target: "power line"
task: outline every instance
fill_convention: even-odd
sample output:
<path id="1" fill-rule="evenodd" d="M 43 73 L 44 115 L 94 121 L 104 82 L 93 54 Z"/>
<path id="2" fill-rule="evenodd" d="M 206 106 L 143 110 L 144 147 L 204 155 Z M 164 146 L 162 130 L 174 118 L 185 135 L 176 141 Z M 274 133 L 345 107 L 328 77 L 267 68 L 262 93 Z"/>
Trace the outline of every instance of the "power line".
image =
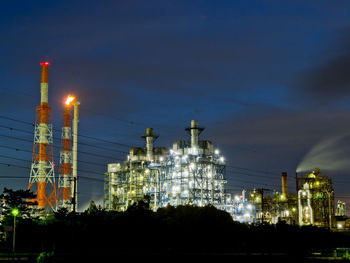
<path id="1" fill-rule="evenodd" d="M 110 141 L 98 138 L 92 136 L 88 136 L 80 133 L 78 135 L 79 137 L 83 137 L 87 138 L 92 139 L 103 142 L 118 145 L 124 147 L 131 148 L 131 146 L 129 145 L 117 142 Z M 0 115 L 0 118 L 16 122 L 32 126 L 33 128 L 35 125 L 36 124 L 29 122 L 13 118 L 2 115 Z M 60 130 L 53 128 L 52 128 L 54 131 L 61 132 Z"/>
<path id="2" fill-rule="evenodd" d="M 248 176 L 257 177 L 269 179 L 273 179 L 274 180 L 279 178 L 277 177 L 271 177 L 263 175 L 250 174 L 234 171 L 230 170 L 230 172 L 237 174 L 247 175 Z"/>
<path id="3" fill-rule="evenodd" d="M 28 167 L 23 166 L 19 165 L 6 163 L 0 162 L 0 165 L 3 165 L 9 167 L 13 167 L 29 170 L 31 169 Z M 85 176 L 80 176 L 79 174 L 78 179 L 81 178 L 89 180 L 97 181 L 101 182 L 105 182 L 104 181 L 103 179 L 94 178 Z M 15 177 L 9 176 L 0 176 L 0 178 L 4 178 L 8 179 L 11 178 L 15 178 L 17 179 L 22 178 L 29 179 L 29 177 L 21 176 L 13 176 Z M 89 172 L 91 171 L 78 170 L 78 171 L 86 173 L 95 174 L 101 176 L 101 174 L 97 173 Z M 57 177 L 56 178 L 57 180 Z"/>
<path id="4" fill-rule="evenodd" d="M 111 159 L 115 159 L 117 158 L 112 158 L 114 157 L 99 154 L 86 152 L 84 151 L 78 150 L 77 152 L 79 153 L 88 155 L 96 157 Z M 33 141 L 28 139 L 25 139 L 13 136 L 5 135 L 0 134 L 0 137 L 4 137 L 9 139 L 18 140 L 26 142 L 33 143 Z"/>
<path id="5" fill-rule="evenodd" d="M 280 174 L 267 171 L 260 170 L 250 169 L 252 168 L 247 168 L 236 166 L 230 165 L 226 165 L 226 167 L 237 169 L 249 171 L 260 173 L 267 174 L 276 175 L 280 176 Z M 274 178 L 276 177 L 272 177 L 270 178 Z"/>
<path id="6" fill-rule="evenodd" d="M 4 148 L 13 150 L 18 151 L 24 152 L 32 154 L 32 151 L 26 150 L 19 148 L 18 148 L 4 145 L 0 145 L 0 148 Z M 77 160 L 77 162 L 82 163 L 89 164 L 93 165 L 106 167 L 106 165 L 98 163 L 87 161 Z M 59 159 L 61 158 L 57 155 L 53 154 L 54 157 L 58 159 Z M 120 159 L 115 159 L 118 160 L 122 160 Z"/>
<path id="7" fill-rule="evenodd" d="M 229 178 L 232 180 L 241 182 L 250 184 L 257 185 L 258 183 L 250 181 L 243 180 L 235 178 Z M 258 184 L 261 185 L 265 185 L 269 186 L 280 187 L 278 184 L 278 186 L 274 184 L 260 183 Z"/>
<path id="8" fill-rule="evenodd" d="M 127 154 L 127 152 L 114 149 L 112 149 L 104 147 L 98 145 L 94 145 L 83 142 L 78 141 L 78 144 L 88 146 L 105 150 L 113 151 L 125 154 Z M 33 131 L 28 131 L 23 129 L 15 128 L 3 125 L 0 125 L 0 128 L 3 128 L 8 129 L 12 131 L 18 131 L 29 134 L 33 135 Z M 54 140 L 60 140 L 61 142 L 61 139 L 54 136 L 53 137 Z"/>
<path id="9" fill-rule="evenodd" d="M 0 157 L 10 159 L 21 161 L 22 161 L 30 163 L 32 162 L 29 160 L 19 158 L 9 157 L 11 156 L 0 155 Z M 87 171 L 79 169 L 77 170 L 84 173 L 96 174 L 100 175 L 100 174 L 96 172 Z M 27 169 L 31 169 L 29 168 L 27 167 Z"/>

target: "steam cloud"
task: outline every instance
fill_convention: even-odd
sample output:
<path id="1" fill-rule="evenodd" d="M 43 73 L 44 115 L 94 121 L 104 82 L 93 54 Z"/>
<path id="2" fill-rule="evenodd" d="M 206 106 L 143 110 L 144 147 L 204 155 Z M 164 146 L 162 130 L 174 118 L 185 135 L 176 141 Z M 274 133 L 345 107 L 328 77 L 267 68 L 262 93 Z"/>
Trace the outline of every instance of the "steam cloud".
<path id="1" fill-rule="evenodd" d="M 320 168 L 321 170 L 336 171 L 341 171 L 350 170 L 350 163 L 349 159 L 350 155 L 350 134 L 343 134 L 330 139 L 323 140 L 318 143 L 308 152 L 300 163 L 297 168 L 297 172 L 301 172 L 310 171 L 316 168 Z"/>

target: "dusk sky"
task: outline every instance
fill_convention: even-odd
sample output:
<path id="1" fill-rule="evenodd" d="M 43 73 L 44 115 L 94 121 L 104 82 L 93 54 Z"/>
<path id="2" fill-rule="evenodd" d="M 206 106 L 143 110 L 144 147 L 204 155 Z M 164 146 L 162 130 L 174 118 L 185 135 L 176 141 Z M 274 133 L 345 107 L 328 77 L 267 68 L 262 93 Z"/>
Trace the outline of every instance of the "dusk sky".
<path id="1" fill-rule="evenodd" d="M 40 104 L 40 61 L 49 61 L 49 105 L 53 108 L 54 146 L 55 161 L 58 165 L 64 96 L 75 94 L 81 103 L 80 111 L 79 140 L 78 152 L 80 176 L 92 177 L 98 180 L 80 179 L 79 184 L 79 210 L 83 209 L 91 199 L 102 204 L 104 174 L 108 163 L 124 160 L 130 148 L 113 143 L 103 143 L 101 139 L 136 147 L 144 147 L 144 141 L 140 138 L 150 126 L 159 137 L 155 146 L 171 147 L 173 141 L 190 138 L 184 129 L 195 118 L 205 129 L 200 138 L 212 141 L 225 157 L 227 165 L 227 188 L 234 193 L 239 193 L 240 189 L 264 188 L 280 190 L 281 172 L 288 172 L 289 191 L 295 192 L 295 171 L 299 168 L 303 172 L 319 167 L 324 174 L 333 177 L 336 198 L 350 201 L 350 60 L 350 1 L 277 1 L 101 1 L 1 1 L 0 14 L 0 108 L 0 172 L 2 176 L 24 177 L 28 178 L 0 179 L 1 188 L 27 189 L 28 185 L 34 127 L 35 107 Z"/>

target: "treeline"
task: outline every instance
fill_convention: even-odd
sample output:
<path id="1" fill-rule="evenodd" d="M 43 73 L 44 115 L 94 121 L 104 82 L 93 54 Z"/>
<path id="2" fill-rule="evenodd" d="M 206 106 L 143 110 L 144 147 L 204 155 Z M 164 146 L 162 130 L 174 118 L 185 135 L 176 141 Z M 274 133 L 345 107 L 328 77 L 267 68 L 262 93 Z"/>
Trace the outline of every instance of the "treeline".
<path id="1" fill-rule="evenodd" d="M 201 207 L 189 206 L 168 207 L 160 209 L 156 212 L 150 211 L 147 201 L 141 201 L 124 212 L 106 211 L 92 203 L 86 211 L 78 214 L 70 213 L 62 209 L 45 219 L 18 218 L 16 229 L 16 252 L 50 252 L 79 255 L 79 254 L 132 256 L 137 255 L 175 255 L 193 253 L 203 254 L 238 253 L 250 254 L 257 253 L 282 253 L 288 255 L 304 257 L 311 249 L 323 249 L 339 247 L 350 247 L 350 240 L 347 234 L 334 232 L 327 229 L 312 227 L 301 227 L 283 224 L 271 225 L 247 225 L 234 222 L 229 214 L 212 206 Z M 2 251 L 11 250 L 12 244 L 12 235 L 8 233 L 7 237 L 3 240 L 0 247 Z M 7 214 L 3 227 L 12 223 L 11 216 Z"/>

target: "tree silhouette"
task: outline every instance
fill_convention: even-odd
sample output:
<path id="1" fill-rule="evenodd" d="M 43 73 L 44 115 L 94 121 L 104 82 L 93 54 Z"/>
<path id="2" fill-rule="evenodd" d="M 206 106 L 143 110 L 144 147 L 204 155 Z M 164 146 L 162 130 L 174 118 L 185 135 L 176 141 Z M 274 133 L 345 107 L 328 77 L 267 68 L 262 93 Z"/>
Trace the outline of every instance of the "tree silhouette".
<path id="1" fill-rule="evenodd" d="M 31 218 L 37 211 L 37 207 L 36 209 L 37 202 L 35 201 L 36 195 L 29 190 L 16 190 L 8 189 L 5 187 L 2 194 L 0 195 L 0 199 L 2 202 L 1 207 L 2 209 L 1 214 L 5 219 L 11 215 L 11 209 L 15 208 L 19 209 L 20 213 L 19 212 L 19 217 L 26 218 Z"/>

